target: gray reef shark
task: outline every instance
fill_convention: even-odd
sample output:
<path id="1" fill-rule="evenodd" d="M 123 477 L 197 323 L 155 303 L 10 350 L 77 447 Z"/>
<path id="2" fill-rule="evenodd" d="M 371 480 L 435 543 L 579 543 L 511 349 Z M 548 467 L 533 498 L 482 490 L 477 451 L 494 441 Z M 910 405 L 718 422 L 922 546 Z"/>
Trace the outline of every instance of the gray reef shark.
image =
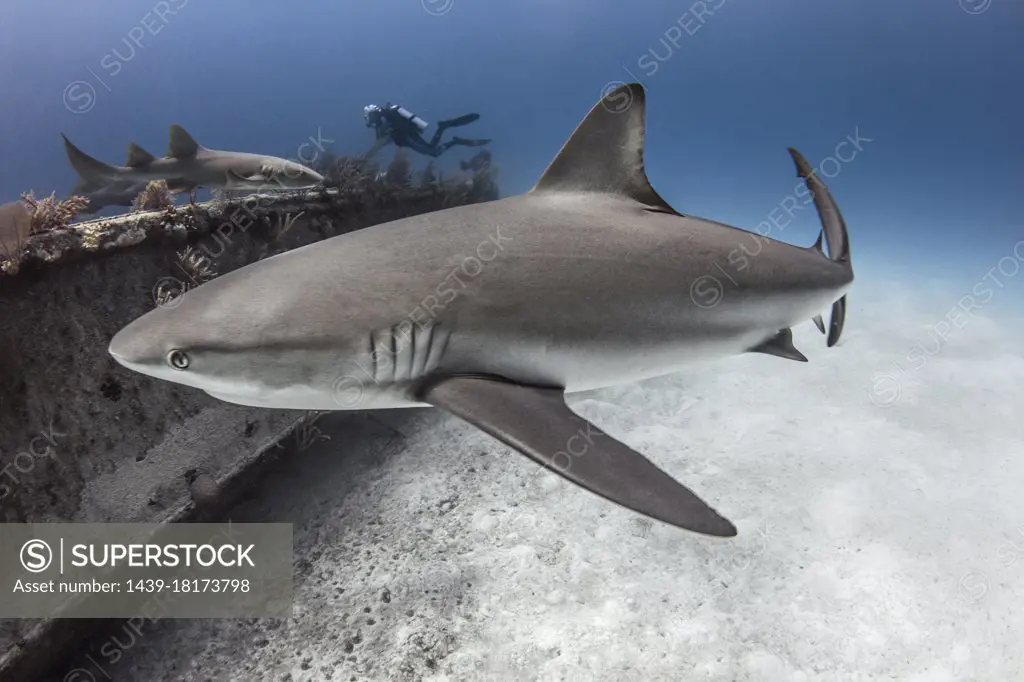
<path id="1" fill-rule="evenodd" d="M 116 333 L 108 351 L 122 366 L 155 377 L 200 389 L 221 400 L 242 405 L 309 410 L 353 410 L 432 406 L 448 411 L 586 489 L 637 512 L 697 533 L 730 538 L 737 533 L 734 525 L 649 460 L 569 410 L 563 395 L 666 375 L 694 363 L 750 352 L 807 361 L 793 346 L 791 328 L 833 306 L 828 346 L 839 340 L 845 315 L 845 295 L 853 280 L 845 223 L 827 189 L 798 151 L 789 150 L 819 213 L 830 258 L 818 243 L 805 249 L 760 236 L 761 249 L 720 288 L 714 306 L 694 294 L 694 282 L 710 282 L 741 242 L 748 243 L 753 233 L 676 212 L 652 188 L 644 169 L 645 91 L 640 84 L 627 84 L 610 93 L 588 113 L 530 192 L 498 201 L 462 206 L 370 227 L 287 252 L 227 273 L 184 294 L 174 305 L 152 310 Z M 626 99 L 631 106 L 617 114 L 612 104 Z"/>
<path id="2" fill-rule="evenodd" d="M 214 150 L 200 146 L 180 125 L 170 125 L 170 141 L 166 156 L 157 158 L 135 143 L 130 143 L 127 166 L 115 166 L 104 163 L 84 153 L 62 134 L 68 159 L 81 179 L 77 188 L 83 194 L 113 185 L 120 187 L 143 186 L 153 180 L 166 180 L 172 193 L 183 192 L 199 187 L 230 190 L 290 190 L 310 188 L 322 184 L 323 176 L 301 164 L 277 157 L 240 152 Z"/>

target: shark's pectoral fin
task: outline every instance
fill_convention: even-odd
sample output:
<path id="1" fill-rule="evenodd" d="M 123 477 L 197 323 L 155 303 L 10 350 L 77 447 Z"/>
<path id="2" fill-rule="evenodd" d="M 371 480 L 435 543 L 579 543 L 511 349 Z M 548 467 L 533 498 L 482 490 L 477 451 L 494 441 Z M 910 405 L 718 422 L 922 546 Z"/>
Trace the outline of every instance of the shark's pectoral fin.
<path id="1" fill-rule="evenodd" d="M 620 196 L 632 199 L 658 212 L 680 215 L 655 191 L 646 175 L 644 161 L 645 129 L 645 91 L 641 83 L 623 84 L 610 92 L 595 105 L 579 125 L 530 192 L 582 192 Z"/>
<path id="2" fill-rule="evenodd" d="M 229 169 L 225 172 L 228 188 L 241 186 L 242 187 L 249 187 L 254 183 L 267 183 L 266 179 L 261 173 L 254 173 L 247 176 L 239 173 L 232 169 Z"/>
<path id="3" fill-rule="evenodd" d="M 809 360 L 793 345 L 792 330 L 788 328 L 780 331 L 773 337 L 750 349 L 750 352 L 762 353 L 796 361 L 805 362 Z"/>
<path id="4" fill-rule="evenodd" d="M 167 156 L 177 158 L 190 158 L 195 156 L 203 147 L 197 143 L 187 131 L 179 125 L 173 123 L 170 127 L 169 138 L 169 144 Z"/>
<path id="5" fill-rule="evenodd" d="M 126 164 L 129 167 L 136 168 L 147 165 L 154 161 L 155 157 L 147 151 L 132 141 L 128 146 L 128 156 Z"/>
<path id="6" fill-rule="evenodd" d="M 640 454 L 604 433 L 569 409 L 561 389 L 519 385 L 498 378 L 478 376 L 456 376 L 433 383 L 420 395 L 423 401 L 452 413 L 512 447 L 570 481 L 607 499 L 642 514 L 685 529 L 712 536 L 731 537 L 736 535 L 735 527 L 689 490 L 673 479 Z"/>
<path id="7" fill-rule="evenodd" d="M 825 334 L 826 332 L 822 316 L 818 315 L 813 318 L 815 325 L 822 334 Z"/>

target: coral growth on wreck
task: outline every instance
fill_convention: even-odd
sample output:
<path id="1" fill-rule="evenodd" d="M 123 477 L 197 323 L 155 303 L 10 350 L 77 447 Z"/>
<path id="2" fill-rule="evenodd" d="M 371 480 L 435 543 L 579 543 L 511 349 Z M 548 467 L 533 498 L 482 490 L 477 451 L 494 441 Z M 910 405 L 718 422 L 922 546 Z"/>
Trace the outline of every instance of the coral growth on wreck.
<path id="1" fill-rule="evenodd" d="M 333 187 L 360 194 L 373 194 L 379 169 L 373 162 L 361 157 L 351 157 L 337 156 L 328 152 L 318 159 L 312 168 L 325 177 L 324 183 L 325 187 Z"/>
<path id="2" fill-rule="evenodd" d="M 29 212 L 26 206 L 21 200 L 0 205 L 0 270 L 7 272 L 18 258 L 30 234 L 31 225 Z"/>
<path id="3" fill-rule="evenodd" d="M 34 234 L 62 228 L 70 224 L 73 219 L 87 208 L 90 200 L 83 196 L 71 196 L 63 200 L 56 200 L 56 193 L 52 192 L 50 196 L 40 199 L 36 199 L 33 192 L 29 191 L 21 195 L 22 200 L 30 211 L 30 234 Z"/>
<path id="4" fill-rule="evenodd" d="M 438 181 L 438 177 L 435 168 L 435 164 L 432 158 L 427 164 L 421 173 L 420 178 L 420 186 L 425 188 L 435 186 Z"/>
<path id="5" fill-rule="evenodd" d="M 165 210 L 173 205 L 174 199 L 165 180 L 150 181 L 143 190 L 137 195 L 132 204 L 131 211 L 135 212 Z"/>
<path id="6" fill-rule="evenodd" d="M 405 188 L 410 186 L 411 180 L 411 164 L 407 156 L 403 150 L 399 147 L 387 168 L 385 175 L 385 179 L 387 183 L 395 187 Z"/>
<path id="7" fill-rule="evenodd" d="M 467 162 L 459 162 L 465 168 L 460 172 L 447 176 L 437 168 L 434 159 L 428 160 L 423 169 L 414 173 L 411 161 L 405 152 L 399 148 L 384 173 L 374 162 L 363 157 L 344 157 L 325 152 L 312 167 L 324 176 L 326 187 L 338 188 L 346 193 L 360 195 L 371 200 L 395 189 L 411 189 L 440 191 L 450 194 L 466 195 L 469 201 L 488 201 L 500 198 L 496 180 L 498 167 L 492 164 L 489 152 L 485 155 L 478 154 Z"/>
<path id="8" fill-rule="evenodd" d="M 191 245 L 176 253 L 177 267 L 180 272 L 185 275 L 185 281 L 173 276 L 162 279 L 154 290 L 154 302 L 157 307 L 169 306 L 174 301 L 184 295 L 188 290 L 214 278 L 218 275 L 213 262 L 205 255 Z"/>

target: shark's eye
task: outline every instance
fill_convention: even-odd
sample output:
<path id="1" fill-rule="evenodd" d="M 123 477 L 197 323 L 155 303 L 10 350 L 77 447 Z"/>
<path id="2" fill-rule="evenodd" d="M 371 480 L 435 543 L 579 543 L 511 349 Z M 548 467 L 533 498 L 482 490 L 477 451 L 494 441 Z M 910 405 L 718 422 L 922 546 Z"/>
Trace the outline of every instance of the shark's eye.
<path id="1" fill-rule="evenodd" d="M 171 350 L 167 355 L 167 362 L 173 369 L 182 370 L 187 369 L 189 365 L 189 358 L 185 352 L 178 350 Z"/>

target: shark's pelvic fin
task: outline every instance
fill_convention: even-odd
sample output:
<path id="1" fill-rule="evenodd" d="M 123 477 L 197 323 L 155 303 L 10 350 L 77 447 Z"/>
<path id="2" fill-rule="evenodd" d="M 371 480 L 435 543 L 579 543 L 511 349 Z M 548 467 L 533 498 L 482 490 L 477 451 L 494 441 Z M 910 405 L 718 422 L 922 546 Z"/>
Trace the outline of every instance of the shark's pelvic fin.
<path id="1" fill-rule="evenodd" d="M 172 193 L 178 193 L 190 191 L 198 187 L 199 186 L 183 178 L 175 178 L 167 180 L 168 191 Z"/>
<path id="2" fill-rule="evenodd" d="M 645 91 L 641 83 L 623 84 L 610 92 L 591 109 L 547 168 L 530 192 L 586 192 L 622 196 L 635 200 L 654 210 L 679 215 L 654 189 L 646 176 L 644 162 L 645 128 Z"/>
<path id="3" fill-rule="evenodd" d="M 844 296 L 833 304 L 830 321 L 829 332 L 827 343 L 828 348 L 834 346 L 838 341 L 843 330 L 846 312 L 846 296 Z"/>
<path id="4" fill-rule="evenodd" d="M 128 146 L 128 156 L 126 166 L 134 168 L 147 165 L 156 159 L 155 157 L 147 151 L 132 141 Z"/>
<path id="5" fill-rule="evenodd" d="M 826 331 L 823 320 L 821 315 L 818 315 L 813 318 L 815 325 L 822 334 L 826 334 Z"/>
<path id="6" fill-rule="evenodd" d="M 762 353 L 796 361 L 807 362 L 808 360 L 793 344 L 792 330 L 788 328 L 780 331 L 772 338 L 750 349 L 750 352 Z"/>
<path id="7" fill-rule="evenodd" d="M 79 149 L 62 133 L 67 156 L 71 165 L 81 179 L 77 187 L 93 189 L 107 184 L 117 178 L 117 168 L 93 158 Z"/>
<path id="8" fill-rule="evenodd" d="M 804 156 L 794 148 L 788 148 L 797 169 L 798 176 L 803 178 L 812 195 L 821 222 L 829 258 L 834 261 L 852 269 L 849 241 L 846 224 L 825 183 L 817 176 Z M 846 310 L 845 296 L 833 304 L 831 314 L 827 344 L 830 348 L 837 343 L 843 330 Z"/>
<path id="9" fill-rule="evenodd" d="M 457 376 L 440 380 L 427 387 L 420 398 L 425 402 L 450 412 L 510 446 L 570 481 L 596 494 L 639 513 L 694 532 L 721 537 L 736 536 L 736 528 L 693 493 L 641 455 L 598 429 L 569 409 L 561 389 L 518 385 L 495 377 Z"/>
<path id="10" fill-rule="evenodd" d="M 170 138 L 167 156 L 175 158 L 190 158 L 195 156 L 203 147 L 197 143 L 187 131 L 178 124 L 172 124 L 170 127 Z"/>

